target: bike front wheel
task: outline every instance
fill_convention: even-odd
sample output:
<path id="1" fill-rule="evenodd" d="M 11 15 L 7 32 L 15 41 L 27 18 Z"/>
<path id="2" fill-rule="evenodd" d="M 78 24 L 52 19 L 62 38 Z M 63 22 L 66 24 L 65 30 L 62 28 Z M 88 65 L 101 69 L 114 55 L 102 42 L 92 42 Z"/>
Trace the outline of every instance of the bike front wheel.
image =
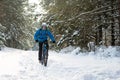
<path id="1" fill-rule="evenodd" d="M 48 56 L 49 55 L 44 55 L 43 65 L 46 66 L 47 66 Z"/>

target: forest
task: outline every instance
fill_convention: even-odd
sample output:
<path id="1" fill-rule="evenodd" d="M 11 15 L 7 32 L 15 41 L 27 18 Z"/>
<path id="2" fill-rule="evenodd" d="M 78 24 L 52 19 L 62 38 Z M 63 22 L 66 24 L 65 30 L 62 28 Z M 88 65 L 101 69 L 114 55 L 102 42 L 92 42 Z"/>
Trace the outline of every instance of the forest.
<path id="1" fill-rule="evenodd" d="M 43 22 L 47 22 L 49 30 L 54 34 L 56 41 L 56 49 L 61 49 L 70 46 L 78 46 L 84 49 L 88 50 L 88 43 L 92 42 L 97 46 L 102 46 L 100 45 L 109 46 L 120 46 L 120 0 L 41 0 L 36 4 L 37 3 L 31 4 L 29 4 L 29 0 L 0 0 L 0 45 L 4 45 L 4 46 L 22 49 L 26 50 L 31 48 L 34 46 L 35 42 L 33 38 L 36 29 L 40 28 L 41 23 Z M 40 11 L 36 13 L 34 13 L 34 12 L 38 5 L 42 7 L 42 8 L 46 12 L 42 13 L 43 12 L 39 13 Z"/>

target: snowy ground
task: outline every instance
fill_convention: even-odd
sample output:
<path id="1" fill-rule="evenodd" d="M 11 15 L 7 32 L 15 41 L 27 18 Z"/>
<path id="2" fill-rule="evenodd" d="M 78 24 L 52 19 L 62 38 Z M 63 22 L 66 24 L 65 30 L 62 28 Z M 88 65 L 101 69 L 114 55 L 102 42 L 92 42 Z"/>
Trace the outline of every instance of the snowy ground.
<path id="1" fill-rule="evenodd" d="M 9 48 L 5 48 L 4 50 L 0 51 L 0 80 L 120 80 L 120 57 L 111 57 L 107 58 L 92 56 L 84 56 L 69 54 L 60 54 L 62 53 L 57 54 L 56 52 L 52 51 L 49 52 L 49 58 L 48 65 L 49 66 L 45 67 L 38 63 L 37 56 L 37 51 L 25 51 Z"/>

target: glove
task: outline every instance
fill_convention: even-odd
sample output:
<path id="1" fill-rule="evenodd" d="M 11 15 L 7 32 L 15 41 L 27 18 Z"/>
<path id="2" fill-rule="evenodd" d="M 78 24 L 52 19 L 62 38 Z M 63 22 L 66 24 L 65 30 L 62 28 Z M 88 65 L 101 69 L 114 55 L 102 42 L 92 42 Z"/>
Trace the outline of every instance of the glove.
<path id="1" fill-rule="evenodd" d="M 38 40 L 34 40 L 37 42 L 38 42 Z"/>
<path id="2" fill-rule="evenodd" d="M 55 43 L 55 41 L 52 42 Z"/>

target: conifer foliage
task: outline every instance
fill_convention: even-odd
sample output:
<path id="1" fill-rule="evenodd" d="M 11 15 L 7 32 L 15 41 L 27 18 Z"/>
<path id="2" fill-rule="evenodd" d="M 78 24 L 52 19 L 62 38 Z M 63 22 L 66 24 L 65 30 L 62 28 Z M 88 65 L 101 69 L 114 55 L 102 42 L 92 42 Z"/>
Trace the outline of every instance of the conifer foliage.
<path id="1" fill-rule="evenodd" d="M 58 45 L 61 47 L 65 47 L 69 45 L 78 46 L 82 47 L 83 48 L 87 47 L 87 44 L 92 41 L 93 43 L 94 41 L 96 45 L 100 45 L 102 44 L 107 46 L 110 45 L 114 46 L 115 45 L 120 45 L 120 44 L 118 44 L 120 41 L 119 34 L 120 36 L 119 29 L 120 31 L 119 24 L 119 0 L 61 0 L 42 0 L 43 5 L 46 10 L 48 10 L 48 15 L 50 15 L 50 17 L 46 17 L 45 20 L 48 20 L 48 22 L 53 27 L 55 31 L 56 37 L 58 40 Z"/>

